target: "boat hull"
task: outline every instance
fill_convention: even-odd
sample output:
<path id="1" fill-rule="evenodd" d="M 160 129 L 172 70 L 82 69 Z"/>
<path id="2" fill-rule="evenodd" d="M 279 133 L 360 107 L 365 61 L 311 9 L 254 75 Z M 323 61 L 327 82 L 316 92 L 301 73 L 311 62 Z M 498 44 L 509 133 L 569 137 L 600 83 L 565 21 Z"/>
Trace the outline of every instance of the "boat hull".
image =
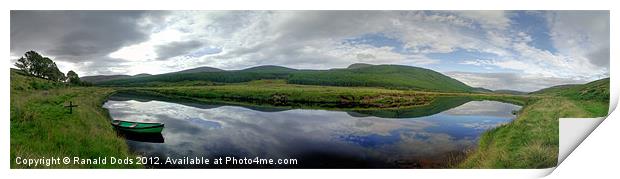
<path id="1" fill-rule="evenodd" d="M 163 123 L 153 123 L 137 122 L 125 121 L 117 120 L 113 120 L 111 124 L 118 130 L 135 133 L 143 133 L 147 134 L 154 133 L 160 133 L 163 131 L 164 125 Z"/>

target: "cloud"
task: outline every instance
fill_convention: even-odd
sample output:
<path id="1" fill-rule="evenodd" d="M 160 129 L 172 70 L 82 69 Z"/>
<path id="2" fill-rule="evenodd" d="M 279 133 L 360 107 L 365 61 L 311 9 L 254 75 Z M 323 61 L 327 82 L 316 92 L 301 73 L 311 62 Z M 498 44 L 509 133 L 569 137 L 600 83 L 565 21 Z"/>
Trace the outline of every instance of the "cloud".
<path id="1" fill-rule="evenodd" d="M 610 27 L 609 11 L 555 11 L 547 14 L 547 20 L 549 25 L 551 38 L 555 47 L 563 53 L 572 56 L 577 56 L 586 57 L 593 65 L 597 65 L 598 67 L 609 68 Z"/>
<path id="2" fill-rule="evenodd" d="M 465 72 L 458 72 L 447 72 L 444 74 L 463 82 L 468 85 L 475 87 L 481 87 L 493 90 L 503 90 L 508 89 L 526 92 L 530 92 L 557 85 L 570 84 L 582 84 L 588 82 L 587 80 L 576 80 L 568 78 L 546 77 L 534 75 L 526 75 L 514 73 L 487 73 Z"/>
<path id="3" fill-rule="evenodd" d="M 468 18 L 473 19 L 481 25 L 482 27 L 490 29 L 494 28 L 501 29 L 507 29 L 510 24 L 510 20 L 507 15 L 504 11 L 490 10 L 468 10 L 466 11 L 454 11 L 458 14 L 464 17 Z"/>
<path id="4" fill-rule="evenodd" d="M 11 11 L 11 57 L 18 56 L 29 50 L 36 50 L 61 62 L 63 68 L 76 68 L 80 75 L 111 74 L 163 73 L 201 66 L 210 66 L 231 70 L 260 65 L 278 65 L 303 69 L 319 69 L 342 68 L 354 63 L 387 64 L 398 64 L 416 66 L 437 70 L 464 71 L 475 73 L 520 73 L 525 78 L 536 76 L 547 79 L 518 89 L 533 89 L 554 84 L 567 78 L 567 82 L 599 79 L 609 74 L 609 11 L 543 11 L 532 13 L 521 11 Z M 531 32 L 528 25 L 549 26 Z M 532 18 L 519 13 L 526 13 L 541 19 L 530 25 Z M 489 78 L 479 78 L 480 82 L 488 82 Z M 506 79 L 517 78 L 499 75 Z M 471 56 L 458 55 L 464 52 Z M 539 34 L 549 34 L 543 38 Z"/>
<path id="5" fill-rule="evenodd" d="M 609 68 L 610 62 L 610 51 L 609 46 L 607 47 L 603 47 L 595 51 L 589 52 L 586 56 L 593 65 L 596 65 L 601 67 L 605 67 Z"/>
<path id="6" fill-rule="evenodd" d="M 22 53 L 28 50 L 33 49 L 38 50 L 48 55 L 57 56 L 70 61 L 84 61 L 79 57 L 97 56 L 95 55 L 104 56 L 126 45 L 146 40 L 151 32 L 144 29 L 149 29 L 149 24 L 141 24 L 145 18 L 150 18 L 157 17 L 160 12 L 136 11 L 11 11 L 11 43 L 11 52 Z"/>
<path id="7" fill-rule="evenodd" d="M 25 51 L 33 50 L 37 51 L 47 56 L 52 56 L 57 61 L 61 61 L 79 63 L 88 61 L 94 63 L 105 63 L 105 56 L 125 46 L 138 42 L 147 40 L 153 27 L 152 21 L 156 21 L 164 15 L 164 12 L 142 11 L 11 11 L 11 32 L 10 36 L 11 40 L 11 53 L 16 56 L 22 55 Z M 82 69 L 77 69 L 80 71 L 86 71 Z M 67 71 L 70 69 L 62 69 Z"/>
<path id="8" fill-rule="evenodd" d="M 167 44 L 161 45 L 155 47 L 155 50 L 157 54 L 157 59 L 162 60 L 181 55 L 185 55 L 201 47 L 203 44 L 202 42 L 194 40 L 189 40 L 191 41 L 182 41 L 172 42 Z"/>

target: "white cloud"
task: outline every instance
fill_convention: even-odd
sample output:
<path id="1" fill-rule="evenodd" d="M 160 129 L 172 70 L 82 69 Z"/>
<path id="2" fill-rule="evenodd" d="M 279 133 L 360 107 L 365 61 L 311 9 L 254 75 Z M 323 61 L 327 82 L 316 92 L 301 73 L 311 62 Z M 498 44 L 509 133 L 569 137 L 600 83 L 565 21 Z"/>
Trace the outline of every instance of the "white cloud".
<path id="1" fill-rule="evenodd" d="M 466 11 L 454 11 L 458 14 L 464 17 L 468 18 L 473 19 L 479 23 L 483 28 L 492 29 L 496 28 L 499 29 L 507 29 L 510 24 L 510 20 L 507 16 L 507 15 L 504 11 L 490 10 L 470 10 Z"/>

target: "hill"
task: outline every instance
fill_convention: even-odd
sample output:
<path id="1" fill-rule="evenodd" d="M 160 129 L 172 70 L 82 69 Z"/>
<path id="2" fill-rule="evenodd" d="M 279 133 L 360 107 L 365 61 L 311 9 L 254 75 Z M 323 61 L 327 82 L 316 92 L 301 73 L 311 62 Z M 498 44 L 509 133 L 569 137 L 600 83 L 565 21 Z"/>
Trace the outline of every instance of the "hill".
<path id="1" fill-rule="evenodd" d="M 266 69 L 256 69 L 232 71 L 209 72 L 187 73 L 171 73 L 141 77 L 117 79 L 96 83 L 96 85 L 105 86 L 160 86 L 182 84 L 191 84 L 195 83 L 200 84 L 227 83 L 235 83 L 246 82 L 265 79 L 286 79 L 291 72 L 282 71 L 284 67 L 281 68 L 275 69 L 275 71 L 270 71 Z"/>
<path id="2" fill-rule="evenodd" d="M 88 76 L 80 77 L 80 80 L 96 84 L 99 83 L 112 80 L 121 79 L 131 77 L 130 75 L 97 75 L 93 76 Z"/>
<path id="3" fill-rule="evenodd" d="M 239 71 L 244 72 L 250 72 L 277 73 L 288 73 L 293 72 L 298 70 L 290 68 L 280 66 L 270 65 L 262 65 L 264 66 L 259 66 L 247 68 Z"/>
<path id="4" fill-rule="evenodd" d="M 584 84 L 572 85 L 564 85 L 556 86 L 530 93 L 530 94 L 534 95 L 543 96 L 549 96 L 562 97 L 570 100 L 578 106 L 582 108 L 597 117 L 606 116 L 608 113 L 610 94 L 610 78 L 605 78 Z"/>
<path id="5" fill-rule="evenodd" d="M 411 89 L 429 91 L 469 92 L 475 91 L 473 88 L 457 80 L 432 70 L 417 67 L 398 65 L 372 65 L 370 66 L 342 69 L 320 70 L 306 70 L 292 73 L 288 79 L 288 83 L 297 84 L 337 86 L 354 86 L 381 87 L 397 89 Z"/>
<path id="6" fill-rule="evenodd" d="M 533 92 L 527 93 L 530 94 L 545 94 L 549 95 L 550 94 L 554 94 L 562 91 L 565 90 L 579 86 L 579 84 L 563 84 L 565 85 L 560 85 L 554 86 L 547 88 L 541 89 Z"/>
<path id="7" fill-rule="evenodd" d="M 189 69 L 184 70 L 176 72 L 171 72 L 174 73 L 191 73 L 208 72 L 219 72 L 226 71 L 218 68 L 217 68 L 205 66 L 202 67 L 201 67 Z"/>
<path id="8" fill-rule="evenodd" d="M 37 77 L 31 76 L 20 70 L 11 68 L 10 71 L 10 78 L 11 94 L 15 91 L 28 90 L 45 90 L 59 88 L 63 88 L 67 86 L 65 83 L 52 81 Z"/>
<path id="9" fill-rule="evenodd" d="M 141 73 L 139 74 L 133 75 L 133 77 L 140 77 L 149 76 L 152 74 L 145 73 Z"/>
<path id="10" fill-rule="evenodd" d="M 151 74 L 143 73 L 135 75 L 102 75 L 88 76 L 80 77 L 80 80 L 95 84 L 113 80 L 124 79 L 128 78 L 141 77 L 145 77 L 152 76 Z"/>
<path id="11" fill-rule="evenodd" d="M 481 87 L 477 87 L 473 88 L 474 93 L 475 92 L 484 93 L 491 93 L 494 91 Z"/>
<path id="12" fill-rule="evenodd" d="M 530 93 L 536 95 L 551 95 L 562 96 L 577 100 L 592 100 L 604 102 L 608 102 L 610 95 L 610 78 L 604 78 L 584 84 L 561 85 L 548 88 L 537 91 Z"/>
<path id="13" fill-rule="evenodd" d="M 361 63 L 355 63 L 350 65 L 346 68 L 349 69 L 354 69 L 366 67 L 372 66 L 371 64 Z"/>
<path id="14" fill-rule="evenodd" d="M 521 95 L 526 95 L 529 93 L 520 91 L 512 90 L 494 90 L 493 93 L 502 94 L 506 94 Z"/>
<path id="15" fill-rule="evenodd" d="M 273 79 L 282 79 L 291 84 L 317 85 L 326 86 L 345 86 L 368 87 L 381 87 L 393 89 L 412 89 L 426 91 L 470 92 L 477 92 L 475 89 L 459 81 L 432 70 L 417 67 L 398 65 L 368 65 L 352 64 L 353 68 L 341 69 L 319 70 L 300 70 L 278 66 L 269 65 L 253 67 L 241 70 L 231 71 L 215 71 L 191 73 L 172 73 L 143 77 L 121 78 L 99 82 L 94 84 L 106 86 L 138 86 L 146 84 L 159 83 L 172 83 L 186 81 L 199 81 L 219 83 L 232 83 L 247 82 L 256 80 Z"/>

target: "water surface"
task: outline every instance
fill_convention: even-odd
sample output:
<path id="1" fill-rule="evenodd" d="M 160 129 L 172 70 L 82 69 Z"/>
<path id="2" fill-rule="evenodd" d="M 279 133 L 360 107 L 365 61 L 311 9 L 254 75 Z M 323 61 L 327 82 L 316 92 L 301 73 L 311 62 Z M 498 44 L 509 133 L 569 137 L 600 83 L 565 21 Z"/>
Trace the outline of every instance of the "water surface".
<path id="1" fill-rule="evenodd" d="M 129 136 L 127 142 L 130 149 L 144 156 L 156 156 L 162 158 L 202 157 L 211 159 L 220 157 L 289 159 L 297 159 L 297 165 L 160 165 L 152 167 L 162 167 L 233 168 L 237 167 L 246 168 L 419 168 L 431 168 L 444 167 L 452 160 L 456 159 L 465 150 L 476 146 L 479 137 L 484 131 L 515 119 L 512 110 L 519 110 L 520 106 L 494 101 L 473 101 L 454 99 L 444 99 L 447 105 L 435 104 L 433 108 L 390 111 L 337 111 L 323 110 L 263 108 L 197 103 L 167 100 L 136 96 L 114 95 L 104 104 L 113 119 L 121 120 L 166 123 L 162 136 L 147 140 L 142 140 Z"/>

